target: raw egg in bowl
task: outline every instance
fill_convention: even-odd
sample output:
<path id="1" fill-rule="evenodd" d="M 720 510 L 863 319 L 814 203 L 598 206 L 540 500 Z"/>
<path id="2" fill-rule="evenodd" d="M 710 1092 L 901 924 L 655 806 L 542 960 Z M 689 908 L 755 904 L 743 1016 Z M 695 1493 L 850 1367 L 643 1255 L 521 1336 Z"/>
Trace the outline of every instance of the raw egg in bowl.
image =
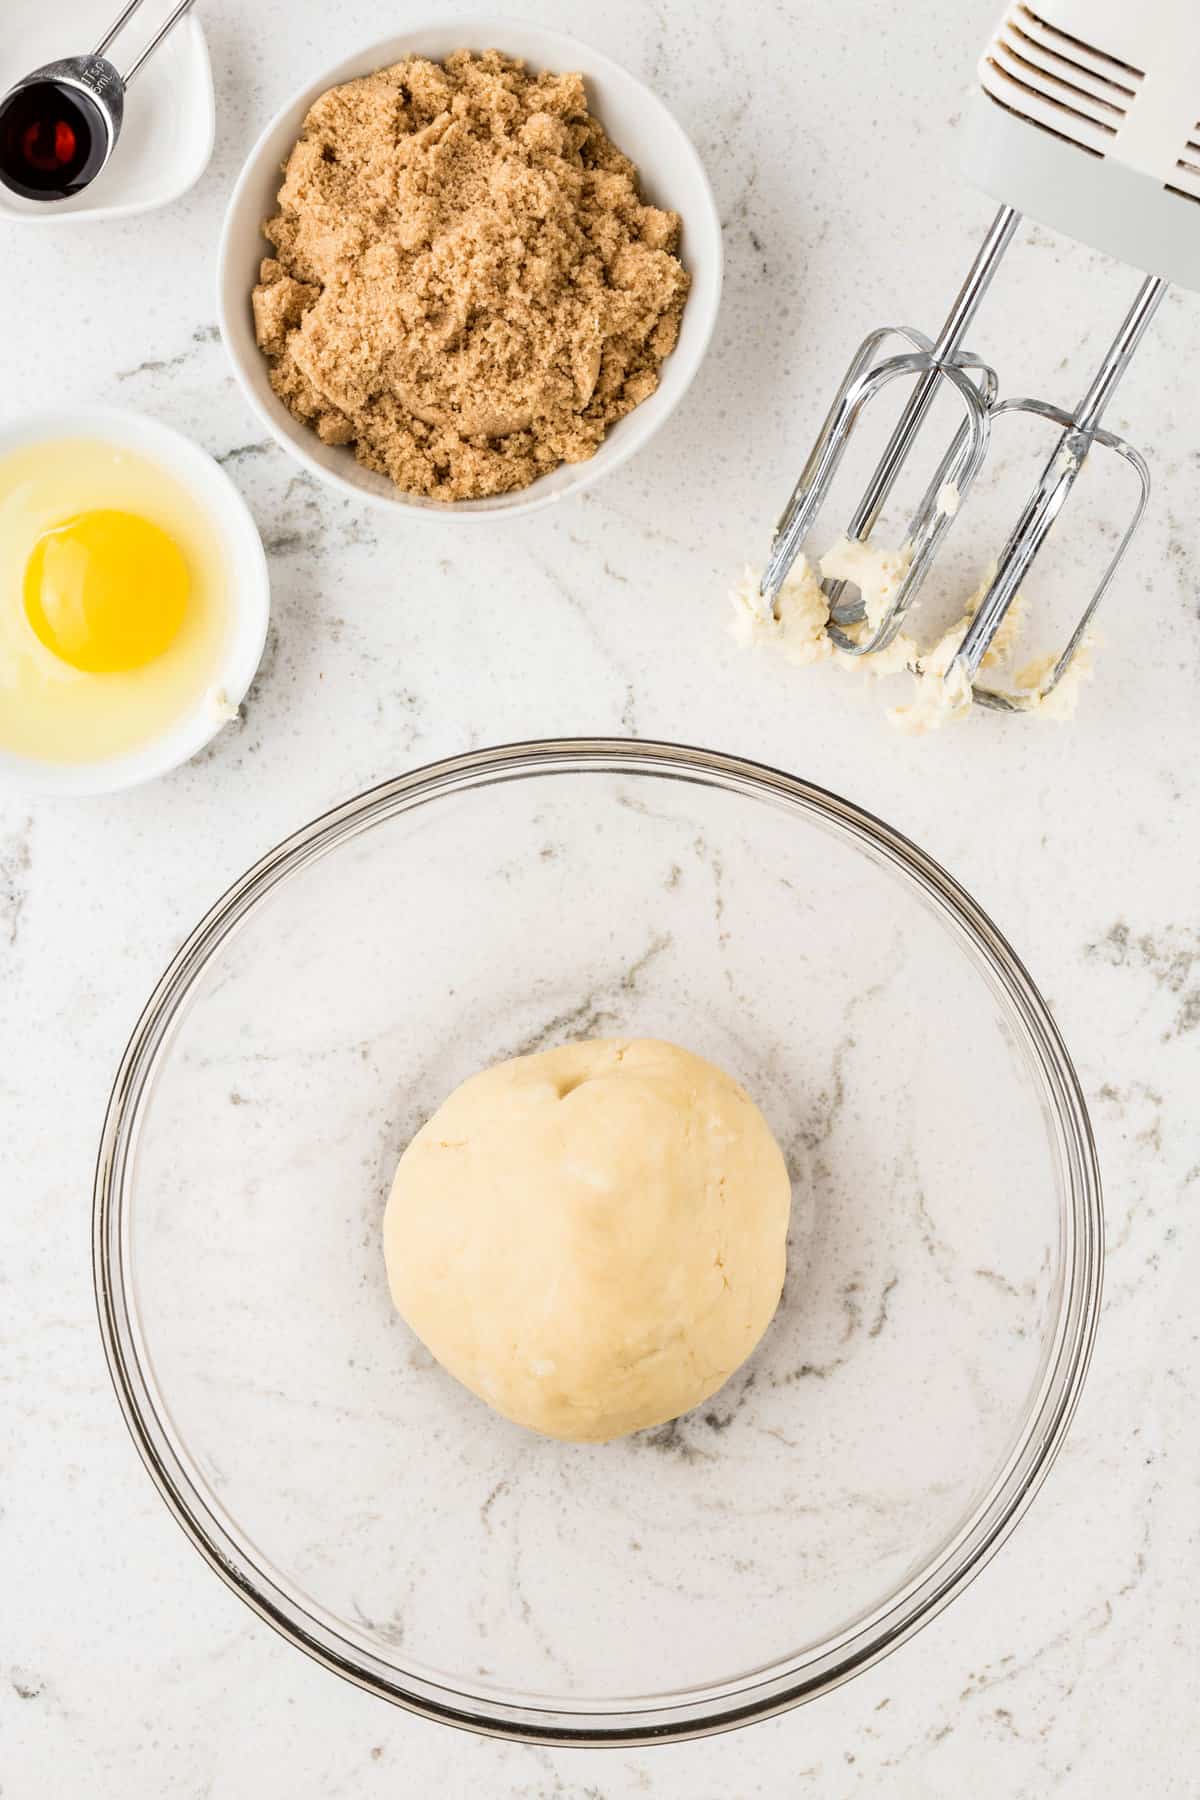
<path id="1" fill-rule="evenodd" d="M 172 429 L 134 413 L 96 408 L 44 414 L 0 428 L 0 775 L 29 788 L 75 793 L 111 791 L 161 774 L 195 754 L 236 711 L 261 658 L 270 607 L 266 558 L 251 515 L 233 483 L 207 454 Z"/>

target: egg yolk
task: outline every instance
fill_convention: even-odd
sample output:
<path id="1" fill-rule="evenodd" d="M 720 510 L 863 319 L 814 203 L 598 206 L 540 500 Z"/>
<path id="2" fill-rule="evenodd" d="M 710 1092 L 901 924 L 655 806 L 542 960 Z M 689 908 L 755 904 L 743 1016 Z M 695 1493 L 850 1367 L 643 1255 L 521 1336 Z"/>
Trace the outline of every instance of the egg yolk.
<path id="1" fill-rule="evenodd" d="M 75 668 L 90 673 L 124 672 L 144 666 L 164 653 L 177 637 L 187 610 L 189 587 L 188 565 L 176 542 L 163 529 L 132 513 L 107 509 L 82 512 L 45 531 L 37 540 L 24 573 L 24 605 L 32 630 L 51 652 Z"/>

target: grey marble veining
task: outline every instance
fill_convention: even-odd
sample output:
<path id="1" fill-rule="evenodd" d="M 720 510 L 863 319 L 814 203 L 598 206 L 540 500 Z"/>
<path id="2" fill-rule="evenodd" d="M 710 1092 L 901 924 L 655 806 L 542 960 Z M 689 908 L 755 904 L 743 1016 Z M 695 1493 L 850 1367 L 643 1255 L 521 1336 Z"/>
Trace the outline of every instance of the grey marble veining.
<path id="1" fill-rule="evenodd" d="M 495 1795 L 507 1800 L 840 1800 L 887 1793 L 1005 1800 L 1191 1793 L 1200 1756 L 1195 1667 L 1200 1148 L 1194 1123 L 1200 954 L 1192 767 L 1200 634 L 1196 501 L 1200 440 L 1191 385 L 1200 302 L 1173 294 L 1117 402 L 1112 420 L 1150 455 L 1157 487 L 1135 562 L 1107 604 L 1097 676 L 1072 729 L 985 717 L 938 741 L 897 741 L 856 683 L 736 656 L 723 630 L 727 580 L 762 547 L 831 384 L 861 332 L 889 316 L 934 326 L 992 209 L 955 174 L 952 136 L 992 0 L 930 0 L 919 20 L 881 0 L 759 0 L 744 9 L 527 0 L 512 10 L 580 32 L 653 81 L 697 141 L 717 188 L 729 265 L 715 346 L 686 403 L 651 449 L 578 503 L 486 533 L 385 518 L 322 491 L 265 440 L 239 398 L 214 330 L 213 247 L 231 179 L 264 119 L 320 63 L 417 17 L 350 0 L 336 10 L 204 0 L 220 111 L 216 156 L 197 189 L 162 215 L 101 228 L 7 234 L 11 279 L 0 290 L 0 360 L 9 410 L 46 405 L 60 392 L 145 410 L 188 431 L 224 462 L 250 500 L 272 560 L 273 622 L 267 653 L 241 720 L 168 781 L 108 800 L 0 805 L 0 1358 L 4 1628 L 0 1656 L 0 1787 L 8 1800 L 58 1793 L 110 1797 Z M 89 1218 L 91 1163 L 112 1069 L 154 977 L 203 909 L 265 847 L 324 807 L 392 772 L 488 741 L 594 730 L 697 741 L 796 769 L 880 813 L 939 857 L 993 915 L 1048 996 L 1075 1057 L 1101 1148 L 1109 1230 L 1105 1314 L 1089 1383 L 1064 1453 L 1026 1521 L 967 1592 L 898 1655 L 809 1709 L 716 1741 L 649 1752 L 559 1753 L 475 1740 L 397 1714 L 326 1675 L 253 1619 L 190 1551 L 143 1473 L 111 1397 L 93 1318 Z M 1034 228 L 1023 236 L 976 333 L 1010 387 L 1070 401 L 1129 300 L 1133 274 Z M 700 1421 L 665 1430 L 644 1454 L 674 1465 L 728 1440 L 763 1396 L 737 1384 Z M 905 1293 L 884 1265 L 836 1299 L 847 1341 L 885 1339 Z M 821 1159 L 839 1083 L 832 1061 L 794 1151 Z M 514 1490 L 500 1478 L 478 1530 L 505 1533 Z M 1002 1317 L 1012 1271 L 981 1264 L 978 1288 Z M 1017 441 L 997 446 L 997 482 L 1022 479 Z M 710 907 L 721 872 L 671 857 L 699 884 Z M 816 1386 L 841 1352 L 833 1333 L 806 1376 Z M 244 1072 L 221 1071 L 230 1091 L 254 1103 Z M 399 1594 L 378 1629 L 404 1629 Z M 601 1023 L 620 996 L 589 996 Z"/>

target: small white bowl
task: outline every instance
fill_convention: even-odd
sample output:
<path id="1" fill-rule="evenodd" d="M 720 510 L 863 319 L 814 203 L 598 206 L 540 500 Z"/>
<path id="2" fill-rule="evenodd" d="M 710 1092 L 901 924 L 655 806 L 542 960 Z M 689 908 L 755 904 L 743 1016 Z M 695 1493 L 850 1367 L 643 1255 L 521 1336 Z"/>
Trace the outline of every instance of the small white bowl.
<path id="1" fill-rule="evenodd" d="M 269 617 L 269 576 L 266 556 L 254 520 L 233 482 L 206 452 L 172 428 L 137 413 L 100 406 L 40 413 L 0 426 L 0 456 L 48 439 L 92 438 L 133 452 L 155 463 L 191 495 L 221 539 L 234 590 L 231 597 L 229 635 L 222 662 L 203 692 L 164 732 L 131 750 L 93 761 L 57 761 L 26 756 L 0 749 L 0 784 L 34 792 L 80 795 L 117 791 L 156 778 L 190 759 L 216 735 L 228 718 L 213 703 L 217 693 L 233 708 L 240 704 L 261 661 Z"/>
<path id="2" fill-rule="evenodd" d="M 211 66 L 200 20 L 190 15 L 182 20 L 130 87 L 123 128 L 109 164 L 81 194 L 50 202 L 28 200 L 0 185 L 0 219 L 33 225 L 86 223 L 134 215 L 166 205 L 184 194 L 206 169 L 213 149 L 215 116 Z M 46 5 L 44 0 L 4 0 L 4 39 L 0 47 L 0 94 L 33 69 L 56 58 L 88 52 L 99 40 L 117 12 L 117 0 L 79 0 L 68 9 Z M 154 22 L 137 18 L 124 30 L 110 54 L 119 70 L 127 67 L 154 31 Z"/>
<path id="3" fill-rule="evenodd" d="M 515 20 L 486 18 L 431 23 L 371 45 L 325 71 L 280 110 L 256 143 L 242 168 L 228 209 L 219 252 L 218 309 L 223 337 L 246 397 L 267 428 L 292 455 L 316 476 L 347 494 L 393 508 L 465 518 L 513 517 L 540 509 L 594 484 L 644 446 L 674 410 L 697 372 L 711 339 L 719 304 L 723 263 L 720 223 L 712 191 L 696 150 L 671 113 L 651 91 L 609 58 L 574 38 Z M 296 420 L 270 388 L 267 361 L 255 342 L 251 301 L 261 258 L 270 252 L 261 226 L 276 210 L 282 168 L 313 102 L 329 88 L 416 54 L 437 61 L 459 48 L 496 49 L 523 60 L 535 71 L 580 71 L 586 80 L 591 106 L 618 148 L 636 164 L 645 200 L 680 214 L 683 224 L 681 256 L 693 279 L 677 346 L 664 363 L 657 392 L 610 428 L 596 454 L 586 462 L 561 466 L 516 493 L 450 504 L 403 493 L 386 478 L 361 466 L 350 449 L 324 446 L 311 428 Z"/>

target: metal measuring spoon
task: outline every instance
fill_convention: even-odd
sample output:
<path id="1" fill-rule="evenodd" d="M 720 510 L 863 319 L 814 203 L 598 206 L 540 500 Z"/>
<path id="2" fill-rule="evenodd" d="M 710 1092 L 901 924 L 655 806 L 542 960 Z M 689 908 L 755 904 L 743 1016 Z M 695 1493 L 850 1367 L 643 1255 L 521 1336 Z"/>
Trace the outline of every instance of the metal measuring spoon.
<path id="1" fill-rule="evenodd" d="M 181 0 L 124 75 L 104 55 L 144 0 L 130 0 L 92 53 L 53 61 L 24 76 L 0 101 L 0 182 L 18 195 L 37 201 L 54 201 L 80 192 L 100 173 L 114 151 L 123 122 L 125 93 L 130 82 L 195 1 Z"/>

